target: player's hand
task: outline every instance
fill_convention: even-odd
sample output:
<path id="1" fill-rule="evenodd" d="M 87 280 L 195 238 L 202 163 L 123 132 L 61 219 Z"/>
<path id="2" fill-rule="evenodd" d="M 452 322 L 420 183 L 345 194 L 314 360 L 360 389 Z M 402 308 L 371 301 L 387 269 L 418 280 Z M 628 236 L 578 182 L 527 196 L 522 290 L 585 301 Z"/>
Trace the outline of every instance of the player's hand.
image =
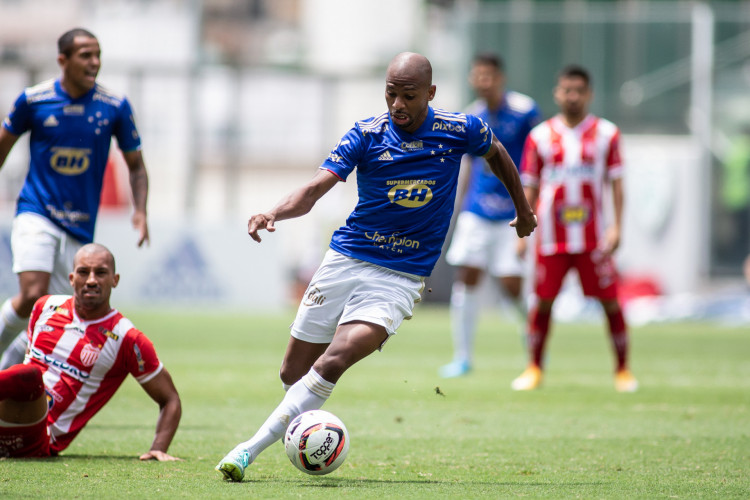
<path id="1" fill-rule="evenodd" d="M 136 211 L 133 215 L 131 221 L 134 228 L 138 231 L 139 235 L 137 246 L 140 247 L 145 243 L 150 244 L 150 239 L 146 215 L 144 212 Z"/>
<path id="2" fill-rule="evenodd" d="M 599 248 L 605 255 L 610 256 L 619 248 L 620 242 L 620 231 L 618 227 L 614 226 L 607 227 L 607 229 L 601 242 L 600 243 Z"/>
<path id="3" fill-rule="evenodd" d="M 275 232 L 274 221 L 275 221 L 274 217 L 267 214 L 252 215 L 248 222 L 248 233 L 252 239 L 258 242 L 262 241 L 257 232 L 264 229 L 270 232 Z"/>
<path id="4" fill-rule="evenodd" d="M 509 224 L 511 227 L 515 227 L 518 237 L 522 238 L 530 235 L 537 226 L 537 218 L 532 211 L 522 217 L 518 216 L 512 220 Z"/>
<path id="5" fill-rule="evenodd" d="M 152 460 L 156 460 L 161 462 L 166 461 L 181 461 L 182 459 L 175 457 L 170 455 L 165 452 L 157 450 L 151 450 L 144 454 L 139 457 L 141 461 Z"/>

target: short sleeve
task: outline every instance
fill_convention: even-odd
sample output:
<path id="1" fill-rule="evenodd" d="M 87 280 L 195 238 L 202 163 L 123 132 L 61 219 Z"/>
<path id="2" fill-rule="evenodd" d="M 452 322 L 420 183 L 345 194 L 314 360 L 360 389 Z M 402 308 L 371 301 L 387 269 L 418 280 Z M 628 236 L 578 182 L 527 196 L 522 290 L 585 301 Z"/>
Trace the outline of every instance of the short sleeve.
<path id="1" fill-rule="evenodd" d="M 345 180 L 350 173 L 360 164 L 364 156 L 365 147 L 363 135 L 356 126 L 348 131 L 333 149 L 320 167 L 322 169 L 329 170 L 342 180 Z"/>
<path id="2" fill-rule="evenodd" d="M 467 153 L 476 156 L 483 156 L 489 151 L 493 138 L 493 134 L 489 126 L 481 119 L 474 115 L 467 115 L 467 120 L 468 138 Z"/>
<path id="3" fill-rule="evenodd" d="M 621 153 L 620 152 L 620 132 L 617 128 L 609 141 L 609 145 L 606 163 L 607 173 L 607 177 L 610 179 L 614 179 L 621 178 L 623 173 Z"/>
<path id="4" fill-rule="evenodd" d="M 30 130 L 32 122 L 32 112 L 30 107 L 28 104 L 25 92 L 24 92 L 16 100 L 9 114 L 3 122 L 3 126 L 11 133 L 15 135 L 21 135 L 26 131 Z"/>
<path id="5" fill-rule="evenodd" d="M 49 296 L 45 294 L 45 296 L 39 298 L 34 304 L 27 326 L 27 331 L 26 331 L 28 339 L 30 345 L 33 345 L 34 340 L 33 335 L 36 323 L 41 315 L 45 303 Z"/>
<path id="6" fill-rule="evenodd" d="M 537 104 L 535 103 L 532 108 L 528 113 L 526 123 L 529 131 L 535 127 L 542 122 L 542 115 L 540 110 Z"/>
<path id="7" fill-rule="evenodd" d="M 128 334 L 130 342 L 123 346 L 126 366 L 129 373 L 134 377 L 142 384 L 149 381 L 159 373 L 163 366 L 158 357 L 152 342 L 141 332 L 136 329 L 132 329 Z"/>
<path id="8" fill-rule="evenodd" d="M 520 169 L 521 178 L 523 186 L 538 187 L 540 174 L 543 163 L 542 159 L 539 154 L 536 142 L 533 136 L 529 135 L 526 139 L 524 146 Z"/>
<path id="9" fill-rule="evenodd" d="M 118 110 L 114 132 L 119 148 L 124 152 L 135 151 L 141 147 L 141 140 L 136 125 L 132 109 L 127 98 L 123 98 L 122 102 Z"/>

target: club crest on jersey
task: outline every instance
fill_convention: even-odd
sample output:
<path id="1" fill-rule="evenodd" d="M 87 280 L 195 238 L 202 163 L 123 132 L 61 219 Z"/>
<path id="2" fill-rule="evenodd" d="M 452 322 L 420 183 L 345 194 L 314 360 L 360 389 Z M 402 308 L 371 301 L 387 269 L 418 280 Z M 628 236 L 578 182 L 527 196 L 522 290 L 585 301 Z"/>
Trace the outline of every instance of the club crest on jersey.
<path id="1" fill-rule="evenodd" d="M 89 149 L 58 147 L 52 148 L 52 155 L 50 159 L 50 165 L 53 170 L 63 175 L 67 175 L 72 176 L 81 174 L 88 170 L 90 163 L 89 155 L 93 152 Z"/>
<path id="2" fill-rule="evenodd" d="M 101 348 L 90 344 L 86 344 L 82 349 L 80 354 L 80 358 L 83 365 L 89 367 L 94 365 L 98 359 L 101 352 Z"/>
<path id="3" fill-rule="evenodd" d="M 395 184 L 388 192 L 388 197 L 391 203 L 395 203 L 402 206 L 410 208 L 419 207 L 426 205 L 432 199 L 433 195 L 432 190 L 426 184 L 418 183 L 404 184 Z"/>

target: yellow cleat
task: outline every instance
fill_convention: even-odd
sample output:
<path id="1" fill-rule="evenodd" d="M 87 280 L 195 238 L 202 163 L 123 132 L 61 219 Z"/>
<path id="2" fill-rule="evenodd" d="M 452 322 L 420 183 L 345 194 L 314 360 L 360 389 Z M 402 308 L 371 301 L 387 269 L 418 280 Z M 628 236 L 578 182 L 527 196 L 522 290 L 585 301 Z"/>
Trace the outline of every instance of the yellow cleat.
<path id="1" fill-rule="evenodd" d="M 637 391 L 638 387 L 638 382 L 629 370 L 625 369 L 617 372 L 615 376 L 615 387 L 616 391 L 621 392 L 633 392 Z"/>
<path id="2" fill-rule="evenodd" d="M 542 370 L 537 366 L 533 365 L 529 365 L 521 375 L 514 380 L 511 385 L 511 388 L 516 391 L 523 391 L 534 390 L 540 386 L 542 379 Z"/>

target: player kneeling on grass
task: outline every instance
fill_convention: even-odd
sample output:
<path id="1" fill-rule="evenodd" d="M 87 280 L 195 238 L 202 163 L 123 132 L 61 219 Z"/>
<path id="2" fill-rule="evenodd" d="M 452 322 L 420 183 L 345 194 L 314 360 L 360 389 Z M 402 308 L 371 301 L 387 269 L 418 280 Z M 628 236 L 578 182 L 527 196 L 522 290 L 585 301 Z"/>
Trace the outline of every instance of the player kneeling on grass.
<path id="1" fill-rule="evenodd" d="M 75 255 L 73 272 L 68 276 L 74 295 L 42 296 L 34 305 L 28 328 L 29 346 L 24 362 L 0 372 L 0 457 L 41 457 L 54 456 L 67 447 L 91 418 L 109 401 L 128 374 L 132 374 L 160 408 L 155 437 L 149 451 L 140 456 L 141 460 L 155 459 L 161 461 L 178 460 L 166 453 L 181 419 L 181 401 L 170 375 L 159 360 L 150 340 L 117 310 L 110 307 L 110 293 L 119 280 L 113 255 L 104 246 L 92 243 L 83 246 Z"/>
<path id="2" fill-rule="evenodd" d="M 339 142 L 312 180 L 286 197 L 270 211 L 250 217 L 247 233 L 260 242 L 259 230 L 275 231 L 275 222 L 305 215 L 316 201 L 356 169 L 359 201 L 345 224 L 333 234 L 329 250 L 306 291 L 293 326 L 280 374 L 288 391 L 280 404 L 251 439 L 238 445 L 223 458 L 216 467 L 228 480 L 241 481 L 249 464 L 267 447 L 280 440 L 291 420 L 304 411 L 321 408 L 344 372 L 358 361 L 380 349 L 405 319 L 409 319 L 425 283 L 440 255 L 453 210 L 462 154 L 484 156 L 490 168 L 508 188 L 518 216 L 511 223 L 519 237 L 529 236 L 536 225 L 534 214 L 526 200 L 515 164 L 485 122 L 475 116 L 443 111 L 428 106 L 435 94 L 430 63 L 423 55 L 406 52 L 395 57 L 387 69 L 385 95 L 389 111 L 357 123 Z"/>

